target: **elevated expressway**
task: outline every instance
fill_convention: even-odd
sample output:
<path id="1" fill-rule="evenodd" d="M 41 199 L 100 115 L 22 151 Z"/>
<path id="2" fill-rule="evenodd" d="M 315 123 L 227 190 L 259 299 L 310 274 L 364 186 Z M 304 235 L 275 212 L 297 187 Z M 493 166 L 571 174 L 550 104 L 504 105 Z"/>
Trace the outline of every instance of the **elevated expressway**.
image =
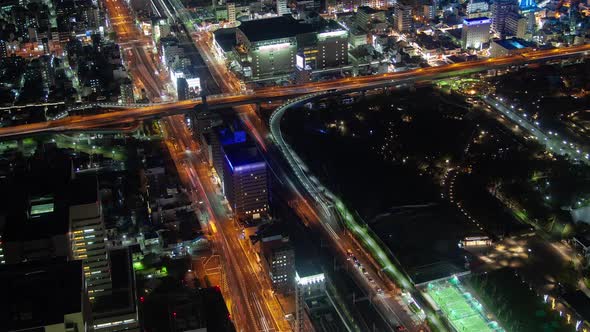
<path id="1" fill-rule="evenodd" d="M 534 51 L 517 55 L 466 62 L 434 67 L 423 68 L 402 72 L 389 73 L 381 75 L 354 77 L 282 87 L 268 87 L 237 94 L 224 94 L 207 96 L 206 100 L 200 98 L 176 102 L 152 104 L 143 107 L 109 111 L 99 114 L 72 116 L 57 120 L 0 128 L 0 138 L 44 133 L 103 129 L 115 126 L 126 125 L 144 120 L 189 112 L 199 106 L 206 106 L 211 109 L 224 108 L 247 104 L 261 103 L 274 99 L 286 99 L 293 98 L 303 95 L 334 90 L 341 92 L 350 92 L 382 88 L 392 86 L 415 83 L 471 74 L 484 71 L 528 64 L 562 60 L 574 57 L 586 57 L 590 51 L 590 44 L 573 47 Z"/>

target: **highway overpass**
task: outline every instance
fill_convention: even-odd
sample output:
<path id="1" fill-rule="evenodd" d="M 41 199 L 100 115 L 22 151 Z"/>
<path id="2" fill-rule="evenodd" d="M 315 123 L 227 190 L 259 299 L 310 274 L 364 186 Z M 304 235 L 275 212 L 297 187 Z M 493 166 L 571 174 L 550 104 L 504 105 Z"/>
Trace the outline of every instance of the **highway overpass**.
<path id="1" fill-rule="evenodd" d="M 127 125 L 144 120 L 153 119 L 189 112 L 199 106 L 205 104 L 210 109 L 226 108 L 240 105 L 260 103 L 275 100 L 289 99 L 304 95 L 326 91 L 337 91 L 341 93 L 376 89 L 467 75 L 485 71 L 535 63 L 542 63 L 562 60 L 575 57 L 584 58 L 590 54 L 590 44 L 572 47 L 533 51 L 517 55 L 424 68 L 407 71 L 368 76 L 351 77 L 327 81 L 309 83 L 300 85 L 267 87 L 236 94 L 223 94 L 207 96 L 205 103 L 202 98 L 175 102 L 153 104 L 141 107 L 110 111 L 99 114 L 70 116 L 65 118 L 51 121 L 0 128 L 0 138 L 5 138 L 43 133 L 74 131 L 87 131 L 99 128 L 104 129 L 113 126 Z"/>

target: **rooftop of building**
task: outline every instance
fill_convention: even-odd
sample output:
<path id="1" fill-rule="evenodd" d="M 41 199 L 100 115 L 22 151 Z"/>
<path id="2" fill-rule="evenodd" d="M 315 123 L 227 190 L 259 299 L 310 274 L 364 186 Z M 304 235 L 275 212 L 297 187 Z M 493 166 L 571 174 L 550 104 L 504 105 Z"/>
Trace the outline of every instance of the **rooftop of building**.
<path id="1" fill-rule="evenodd" d="M 223 50 L 224 52 L 228 52 L 232 50 L 236 45 L 236 28 L 228 28 L 226 29 L 219 29 L 214 32 L 214 36 L 215 40 Z"/>
<path id="2" fill-rule="evenodd" d="M 237 28 L 247 37 L 250 42 L 256 42 L 284 38 L 294 37 L 301 34 L 309 33 L 314 31 L 313 27 L 309 24 L 302 23 L 289 16 L 280 16 L 276 17 L 242 22 L 242 24 Z"/>
<path id="3" fill-rule="evenodd" d="M 360 12 L 366 13 L 366 14 L 370 15 L 375 14 L 381 12 L 381 10 L 375 9 L 371 7 L 365 6 L 359 6 L 357 9 L 357 13 Z"/>
<path id="4" fill-rule="evenodd" d="M 469 26 L 474 25 L 487 24 L 491 24 L 491 19 L 487 17 L 479 17 L 477 18 L 466 18 L 463 20 L 463 24 L 465 24 Z"/>
<path id="5" fill-rule="evenodd" d="M 260 162 L 264 162 L 264 160 L 256 147 L 253 143 L 247 142 L 225 146 L 224 147 L 224 152 L 227 159 L 232 169 L 236 167 L 254 164 Z"/>
<path id="6" fill-rule="evenodd" d="M 98 187 L 98 181 L 96 176 L 82 176 L 76 178 L 71 182 L 69 186 L 68 191 L 70 193 L 69 202 L 70 205 L 78 205 L 94 203 L 99 200 Z"/>
<path id="7" fill-rule="evenodd" d="M 302 278 L 316 275 L 321 274 L 323 273 L 322 269 L 311 259 L 309 258 L 307 259 L 297 259 L 295 264 L 297 273 L 300 278 Z"/>
<path id="8" fill-rule="evenodd" d="M 535 44 L 519 38 L 512 38 L 510 39 L 498 39 L 494 40 L 495 43 L 504 48 L 510 50 L 515 50 L 534 47 L 536 45 Z"/>
<path id="9" fill-rule="evenodd" d="M 0 322 L 2 322 L 2 330 L 22 330 L 36 328 L 40 326 L 62 323 L 64 322 L 64 315 L 74 313 L 82 312 L 82 305 L 85 292 L 84 288 L 81 261 L 52 260 L 54 261 L 34 262 L 0 266 L 0 294 L 4 295 L 5 303 L 4 309 L 0 311 Z"/>

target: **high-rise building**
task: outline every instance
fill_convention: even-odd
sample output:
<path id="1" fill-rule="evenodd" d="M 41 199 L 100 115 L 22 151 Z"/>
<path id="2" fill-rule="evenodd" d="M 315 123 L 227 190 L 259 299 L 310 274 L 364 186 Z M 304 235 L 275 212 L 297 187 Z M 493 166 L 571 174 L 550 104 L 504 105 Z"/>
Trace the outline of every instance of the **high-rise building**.
<path id="1" fill-rule="evenodd" d="M 224 155 L 224 163 L 223 186 L 225 195 L 232 209 L 235 216 L 240 220 L 247 220 L 258 219 L 267 213 L 269 205 L 268 194 L 267 169 L 266 163 L 256 148 L 252 143 L 247 142 L 242 144 L 236 144 L 223 147 Z"/>
<path id="2" fill-rule="evenodd" d="M 295 273 L 295 256 L 293 247 L 290 242 L 288 237 L 283 234 L 279 223 L 273 223 L 262 229 L 258 233 L 260 237 L 260 252 L 264 267 L 269 275 L 274 289 L 279 292 L 285 294 L 293 292 Z"/>
<path id="3" fill-rule="evenodd" d="M 229 126 L 225 127 L 215 127 L 211 136 L 212 163 L 219 182 L 223 189 L 224 177 L 225 160 L 224 155 L 224 148 L 231 145 L 238 144 L 246 142 L 247 137 L 245 132 L 236 126 Z"/>
<path id="4" fill-rule="evenodd" d="M 516 9 L 517 4 L 516 4 L 515 0 L 499 0 L 494 2 L 492 6 L 492 27 L 495 32 L 502 38 L 507 35 L 506 24 L 507 19 Z"/>
<path id="5" fill-rule="evenodd" d="M 305 323 L 306 311 L 306 301 L 313 298 L 325 296 L 326 284 L 326 280 L 323 272 L 312 264 L 299 262 L 297 264 L 295 278 L 295 325 L 294 332 L 301 332 L 306 331 L 304 323 Z"/>
<path id="6" fill-rule="evenodd" d="M 412 6 L 403 2 L 404 1 L 397 1 L 394 6 L 394 25 L 395 29 L 399 32 L 406 32 L 411 30 L 412 26 Z"/>
<path id="7" fill-rule="evenodd" d="M 463 23 L 462 32 L 462 49 L 468 49 L 470 48 L 475 49 L 480 49 L 484 43 L 488 42 L 490 38 L 490 34 L 491 20 L 486 17 L 479 17 L 481 18 L 464 19 Z"/>
<path id="8" fill-rule="evenodd" d="M 70 232 L 69 230 L 70 237 L 72 258 L 82 260 L 84 272 L 86 279 L 89 299 L 92 301 L 98 296 L 110 294 L 112 287 L 109 262 L 105 241 L 106 237 L 101 204 L 98 187 L 98 183 L 96 177 L 83 177 L 74 180 L 70 188 L 69 222 Z"/>
<path id="9" fill-rule="evenodd" d="M 231 24 L 235 24 L 236 22 L 236 10 L 235 3 L 233 2 L 228 2 L 226 3 L 228 22 Z"/>
<path id="10" fill-rule="evenodd" d="M 277 15 L 281 16 L 287 14 L 289 14 L 291 11 L 289 7 L 287 7 L 287 0 L 276 0 L 276 9 Z"/>

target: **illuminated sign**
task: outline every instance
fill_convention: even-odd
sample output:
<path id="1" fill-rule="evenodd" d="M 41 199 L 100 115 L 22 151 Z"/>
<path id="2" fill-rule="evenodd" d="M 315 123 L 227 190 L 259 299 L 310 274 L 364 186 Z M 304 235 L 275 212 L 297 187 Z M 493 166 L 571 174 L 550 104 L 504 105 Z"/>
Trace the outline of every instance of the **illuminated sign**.
<path id="1" fill-rule="evenodd" d="M 491 19 L 484 17 L 482 18 L 468 19 L 464 19 L 463 22 L 463 24 L 468 26 L 486 24 L 491 24 Z"/>
<path id="2" fill-rule="evenodd" d="M 283 43 L 275 44 L 268 45 L 265 45 L 258 47 L 259 50 L 264 51 L 279 49 L 287 48 L 291 46 L 291 43 L 287 42 Z"/>
<path id="3" fill-rule="evenodd" d="M 200 78 L 196 77 L 198 78 L 187 78 L 186 80 L 189 89 L 201 89 L 200 80 Z"/>
<path id="4" fill-rule="evenodd" d="M 348 31 L 344 30 L 336 30 L 338 31 L 333 31 L 329 32 L 319 33 L 318 36 L 319 39 L 324 39 L 328 38 L 346 36 L 348 33 Z"/>
<path id="5" fill-rule="evenodd" d="M 302 285 L 303 286 L 323 282 L 325 279 L 324 274 L 322 273 L 314 275 L 303 277 L 299 277 L 298 273 L 296 271 L 296 278 L 295 278 L 298 285 Z"/>
<path id="6" fill-rule="evenodd" d="M 296 55 L 296 64 L 299 69 L 301 69 L 305 68 L 305 60 L 300 54 Z"/>

